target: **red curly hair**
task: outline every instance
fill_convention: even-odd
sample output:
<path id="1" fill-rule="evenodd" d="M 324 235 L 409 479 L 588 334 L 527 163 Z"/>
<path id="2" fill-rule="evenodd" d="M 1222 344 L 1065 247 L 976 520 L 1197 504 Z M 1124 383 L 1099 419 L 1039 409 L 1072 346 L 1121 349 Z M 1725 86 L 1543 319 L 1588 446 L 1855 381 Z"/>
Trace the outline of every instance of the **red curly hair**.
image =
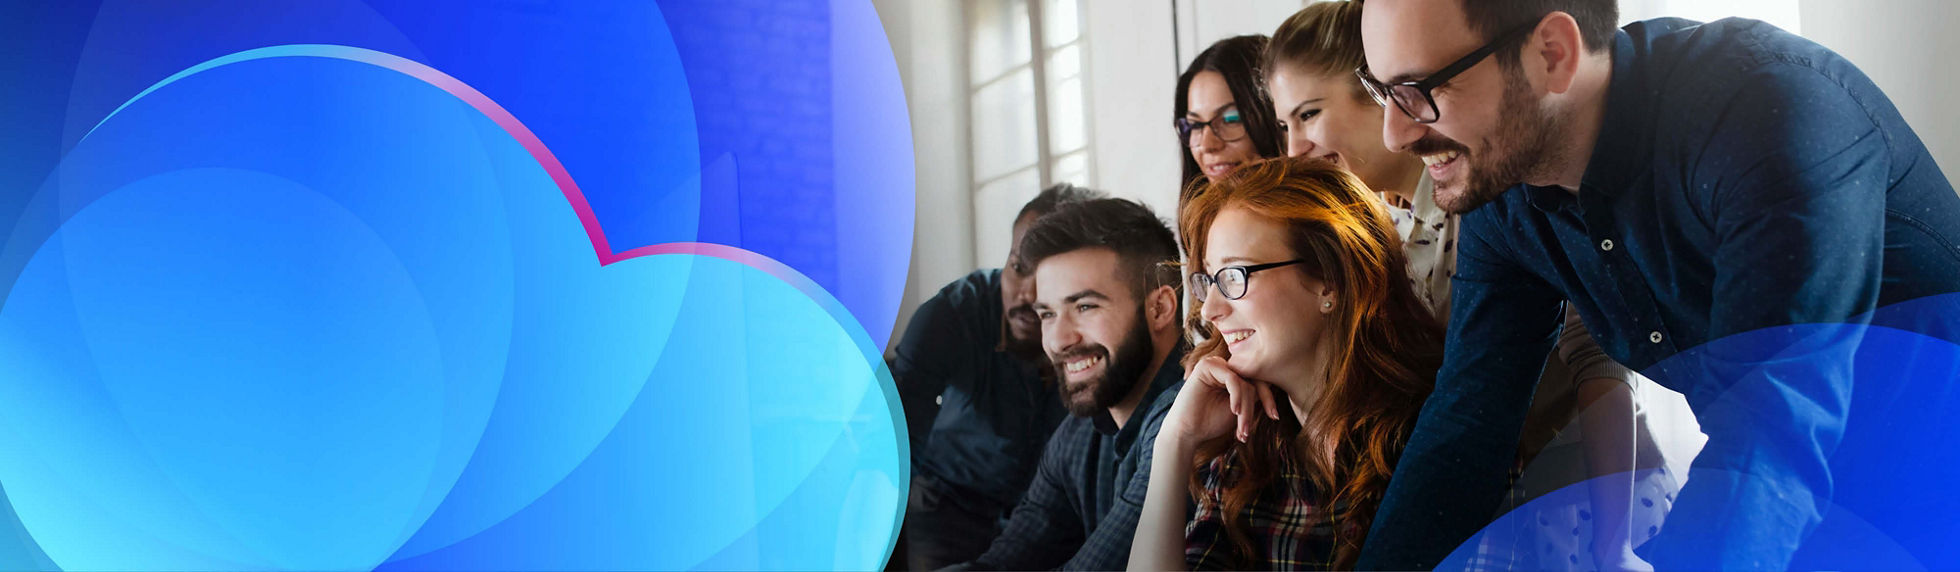
<path id="1" fill-rule="evenodd" d="M 1337 566 L 1352 567 L 1401 451 L 1442 362 L 1443 327 L 1412 291 L 1402 246 L 1380 200 L 1356 177 L 1328 163 L 1303 157 L 1274 159 L 1245 165 L 1216 180 L 1182 206 L 1179 217 L 1188 262 L 1200 268 L 1205 255 L 1207 233 L 1221 211 L 1237 207 L 1282 223 L 1288 230 L 1290 246 L 1307 274 L 1334 287 L 1343 305 L 1332 314 L 1325 338 L 1333 347 L 1333 358 L 1323 365 L 1327 385 L 1302 422 L 1285 406 L 1279 421 L 1259 416 L 1246 443 L 1225 437 L 1201 445 L 1194 463 L 1193 496 L 1202 495 L 1201 469 L 1232 453 L 1236 473 L 1222 485 L 1221 506 L 1228 536 L 1242 557 L 1254 553 L 1244 511 L 1284 470 L 1298 471 L 1312 483 L 1317 500 L 1344 520 L 1338 528 Z M 1198 343 L 1183 361 L 1187 371 L 1206 356 L 1229 357 L 1229 349 L 1215 336 Z"/>

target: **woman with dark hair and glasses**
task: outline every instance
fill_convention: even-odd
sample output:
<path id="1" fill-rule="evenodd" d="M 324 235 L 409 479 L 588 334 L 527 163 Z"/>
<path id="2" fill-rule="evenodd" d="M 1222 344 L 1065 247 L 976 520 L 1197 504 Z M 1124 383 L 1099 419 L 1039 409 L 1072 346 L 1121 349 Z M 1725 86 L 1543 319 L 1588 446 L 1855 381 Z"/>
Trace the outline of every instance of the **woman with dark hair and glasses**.
<path id="1" fill-rule="evenodd" d="M 1385 209 L 1360 180 L 1325 161 L 1291 158 L 1255 162 L 1214 180 L 1179 210 L 1180 229 L 1191 266 L 1189 293 L 1218 334 L 1198 344 L 1185 358 L 1187 376 L 1154 444 L 1148 494 L 1132 547 L 1129 569 L 1334 569 L 1351 567 L 1442 358 L 1442 326 L 1406 285 L 1406 264 Z M 1196 514 L 1185 514 L 1188 501 L 1195 501 Z"/>
<path id="2" fill-rule="evenodd" d="M 1272 106 L 1262 87 L 1258 66 L 1269 39 L 1262 35 L 1242 35 L 1218 41 L 1199 54 L 1179 77 L 1175 94 L 1175 126 L 1183 149 L 1182 178 L 1179 196 L 1180 207 L 1201 190 L 1206 181 L 1230 172 L 1233 168 L 1261 159 L 1281 156 L 1283 150 L 1279 130 L 1272 116 Z M 1192 340 L 1208 337 L 1195 306 L 1187 301 L 1186 332 Z"/>
<path id="3" fill-rule="evenodd" d="M 1221 175 L 1238 166 L 1260 159 L 1280 156 L 1283 151 L 1278 129 L 1272 116 L 1272 106 L 1259 83 L 1261 78 L 1258 66 L 1268 39 L 1262 35 L 1244 35 L 1220 40 L 1199 54 L 1178 78 L 1175 97 L 1174 123 L 1184 152 L 1180 198 L 1180 204 L 1195 191 L 1195 182 Z"/>
<path id="4" fill-rule="evenodd" d="M 1528 504 L 1516 530 L 1484 537 L 1478 562 L 1498 569 L 1573 570 L 1626 570 L 1646 567 L 1632 551 L 1662 524 L 1679 484 L 1662 467 L 1666 460 L 1692 458 L 1699 434 L 1677 439 L 1656 439 L 1644 418 L 1651 409 L 1670 406 L 1679 417 L 1691 418 L 1681 398 L 1663 395 L 1653 383 L 1606 357 L 1576 313 L 1569 313 L 1557 347 L 1542 372 L 1514 466 L 1511 504 L 1521 504 L 1583 480 L 1592 485 L 1580 494 L 1565 493 Z M 1408 262 L 1412 287 L 1440 319 L 1448 320 L 1459 216 L 1444 212 L 1435 202 L 1432 180 L 1423 162 L 1413 155 L 1389 151 L 1383 143 L 1383 113 L 1406 113 L 1421 122 L 1437 118 L 1426 93 L 1519 37 L 1511 33 L 1425 79 L 1389 86 L 1367 84 L 1361 34 L 1361 6 L 1359 2 L 1332 1 L 1311 3 L 1276 29 L 1261 67 L 1284 132 L 1288 155 L 1325 159 L 1352 171 L 1384 198 Z"/>

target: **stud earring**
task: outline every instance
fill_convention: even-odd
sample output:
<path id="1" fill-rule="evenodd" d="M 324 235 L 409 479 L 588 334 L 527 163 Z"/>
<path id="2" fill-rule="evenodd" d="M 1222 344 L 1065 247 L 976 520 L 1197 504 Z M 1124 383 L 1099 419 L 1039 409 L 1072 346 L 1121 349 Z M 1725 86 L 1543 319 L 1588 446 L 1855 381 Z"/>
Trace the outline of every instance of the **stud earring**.
<path id="1" fill-rule="evenodd" d="M 1323 310 L 1331 310 L 1334 305 L 1334 301 L 1329 300 L 1323 302 Z"/>

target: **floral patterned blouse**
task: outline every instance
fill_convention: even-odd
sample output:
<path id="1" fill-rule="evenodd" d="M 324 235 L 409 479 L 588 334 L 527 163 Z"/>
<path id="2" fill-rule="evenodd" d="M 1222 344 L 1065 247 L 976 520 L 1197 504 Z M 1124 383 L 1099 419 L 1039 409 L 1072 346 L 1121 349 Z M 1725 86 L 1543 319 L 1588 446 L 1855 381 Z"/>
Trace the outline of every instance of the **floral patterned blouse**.
<path id="1" fill-rule="evenodd" d="M 1416 293 L 1438 318 L 1446 321 L 1449 315 L 1450 285 L 1456 266 L 1455 249 L 1461 217 L 1446 212 L 1436 205 L 1433 196 L 1433 180 L 1424 172 L 1407 208 L 1392 204 L 1386 207 L 1403 243 L 1408 262 L 1409 277 Z"/>

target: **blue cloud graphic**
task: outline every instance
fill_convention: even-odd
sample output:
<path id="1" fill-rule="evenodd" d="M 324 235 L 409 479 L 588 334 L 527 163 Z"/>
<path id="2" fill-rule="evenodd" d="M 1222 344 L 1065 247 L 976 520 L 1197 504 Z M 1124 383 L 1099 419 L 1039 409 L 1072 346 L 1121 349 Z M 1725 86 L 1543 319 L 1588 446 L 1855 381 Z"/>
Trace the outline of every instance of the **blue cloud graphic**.
<path id="1" fill-rule="evenodd" d="M 0 253 L 19 272 L 0 307 L 0 363 L 14 364 L 0 378 L 0 481 L 30 542 L 9 565 L 78 568 L 873 568 L 888 554 L 905 481 L 889 380 L 860 326 L 771 272 L 717 258 L 662 254 L 599 265 L 591 238 L 545 168 L 509 133 L 465 103 L 423 81 L 364 63 L 318 58 L 276 58 L 231 64 L 190 75 L 131 104 L 68 152 Z"/>

